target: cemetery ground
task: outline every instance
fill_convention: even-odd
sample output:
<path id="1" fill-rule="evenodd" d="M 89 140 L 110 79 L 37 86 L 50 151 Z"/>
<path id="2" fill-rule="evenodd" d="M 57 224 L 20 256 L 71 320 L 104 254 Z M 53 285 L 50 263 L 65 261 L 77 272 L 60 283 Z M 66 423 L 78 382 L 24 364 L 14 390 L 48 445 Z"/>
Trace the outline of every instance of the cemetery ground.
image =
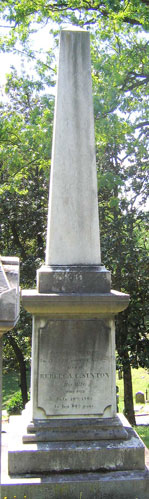
<path id="1" fill-rule="evenodd" d="M 135 412 L 136 421 L 137 425 L 135 429 L 144 443 L 149 450 L 149 426 L 146 422 L 148 418 L 149 422 L 149 373 L 147 369 L 140 368 L 138 369 L 132 369 L 132 377 L 133 393 L 133 397 Z M 118 405 L 119 409 L 119 412 L 123 412 L 124 408 L 124 396 L 123 379 L 118 380 L 118 371 L 116 371 L 116 384 L 119 389 L 118 396 L 119 394 L 119 401 Z M 145 404 L 141 403 L 136 405 L 135 394 L 139 391 L 143 392 L 145 397 Z M 140 419 L 140 425 L 138 424 Z M 144 422 L 145 424 L 143 424 L 143 420 Z M 142 419 L 141 417 L 142 414 Z M 146 420 L 145 418 L 146 415 Z"/>
<path id="2" fill-rule="evenodd" d="M 134 402 L 136 420 L 137 426 L 135 429 L 143 441 L 147 448 L 149 448 L 149 425 L 145 422 L 149 420 L 149 374 L 147 369 L 140 368 L 138 369 L 132 369 L 133 398 Z M 11 372 L 3 374 L 3 403 L 2 407 L 3 413 L 3 422 L 8 420 L 7 410 L 9 410 L 12 405 L 12 398 L 17 400 L 17 395 L 20 389 L 19 373 L 12 371 Z M 123 379 L 118 379 L 118 371 L 116 371 L 116 384 L 119 390 L 118 394 L 119 396 L 119 403 L 118 401 L 119 412 L 123 412 L 124 408 L 124 400 Z M 143 392 L 145 397 L 145 404 L 136 404 L 135 395 L 138 391 Z M 30 376 L 28 372 L 28 388 L 30 384 Z M 138 423 L 140 419 L 140 424 Z"/>

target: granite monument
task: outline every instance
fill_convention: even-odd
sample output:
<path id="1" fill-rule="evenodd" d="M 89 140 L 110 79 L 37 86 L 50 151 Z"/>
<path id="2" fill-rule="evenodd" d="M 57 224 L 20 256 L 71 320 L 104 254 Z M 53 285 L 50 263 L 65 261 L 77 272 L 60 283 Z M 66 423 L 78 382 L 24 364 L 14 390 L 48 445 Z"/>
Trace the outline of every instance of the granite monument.
<path id="1" fill-rule="evenodd" d="M 75 499 L 140 497 L 142 499 L 147 499 L 147 476 L 145 472 L 144 446 L 131 427 L 116 414 L 115 351 L 115 333 L 114 316 L 128 306 L 129 296 L 111 289 L 111 278 L 110 273 L 101 262 L 100 249 L 94 131 L 89 32 L 77 28 L 61 30 L 58 74 L 53 139 L 46 252 L 45 264 L 37 271 L 37 289 L 22 292 L 23 305 L 33 316 L 32 362 L 31 377 L 31 406 L 20 418 L 20 435 L 18 430 L 16 435 L 12 422 L 13 443 L 9 446 L 8 463 L 10 480 L 14 478 L 20 480 L 24 477 L 22 486 L 18 482 L 19 499 L 28 491 L 31 499 L 70 497 Z M 7 486 L 2 489 L 7 496 Z"/>

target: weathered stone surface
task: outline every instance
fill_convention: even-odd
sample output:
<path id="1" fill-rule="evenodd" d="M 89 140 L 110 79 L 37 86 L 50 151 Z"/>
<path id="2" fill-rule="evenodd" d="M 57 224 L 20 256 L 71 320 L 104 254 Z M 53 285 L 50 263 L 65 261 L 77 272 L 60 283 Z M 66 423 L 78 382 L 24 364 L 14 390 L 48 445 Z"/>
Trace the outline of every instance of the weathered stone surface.
<path id="1" fill-rule="evenodd" d="M 37 289 L 38 293 L 92 293 L 109 293 L 111 288 L 111 273 L 106 270 L 104 266 L 94 266 L 96 265 L 84 266 L 62 266 L 42 266 L 37 272 Z"/>
<path id="2" fill-rule="evenodd" d="M 103 473 L 102 472 L 81 474 L 55 474 L 37 479 L 10 479 L 8 476 L 8 482 L 1 487 L 2 498 L 16 495 L 17 498 L 24 499 L 24 496 L 31 499 L 102 499 L 148 499 L 149 481 L 149 475 L 148 471 L 140 471 L 131 471 Z"/>
<path id="3" fill-rule="evenodd" d="M 2 293 L 9 289 L 9 284 L 5 274 L 3 266 L 1 262 L 0 263 L 0 293 Z"/>
<path id="4" fill-rule="evenodd" d="M 139 391 L 140 392 L 137 392 L 135 396 L 136 400 L 136 403 L 143 403 L 144 405 L 145 401 L 145 396 L 143 392 Z"/>
<path id="5" fill-rule="evenodd" d="M 15 326 L 16 321 L 17 322 L 19 314 L 19 259 L 15 257 L 1 257 L 0 260 L 0 330 L 1 334 Z"/>
<path id="6" fill-rule="evenodd" d="M 111 418 L 101 418 L 67 419 L 59 419 L 39 420 L 35 420 L 28 425 L 27 429 L 28 433 L 23 436 L 23 442 L 54 441 L 86 441 L 93 440 L 91 441 L 102 440 L 111 440 L 115 439 L 118 440 L 127 439 L 128 435 L 127 431 L 124 427 L 118 416 Z"/>
<path id="7" fill-rule="evenodd" d="M 62 317 L 75 318 L 73 317 L 84 318 L 111 317 L 127 308 L 129 301 L 129 295 L 113 290 L 109 293 L 63 293 L 53 293 L 49 294 L 43 293 L 38 293 L 35 288 L 32 290 L 23 290 L 22 295 L 22 299 L 23 305 L 26 310 L 34 315 L 43 316 L 48 315 L 53 318 Z"/>
<path id="8" fill-rule="evenodd" d="M 109 293 L 111 288 L 111 273 L 105 269 L 105 267 L 101 265 L 100 266 L 94 265 L 77 265 L 65 266 L 67 265 L 48 266 L 44 265 L 37 272 L 37 287 L 38 293 Z"/>
<path id="9" fill-rule="evenodd" d="M 130 470 L 143 470 L 145 466 L 144 445 L 137 435 L 131 427 L 127 427 L 128 440 L 102 440 L 67 442 L 52 442 L 22 443 L 22 430 L 24 434 L 24 428 L 18 424 L 22 424 L 21 417 L 12 417 L 10 427 L 8 464 L 9 473 L 13 475 L 28 474 L 36 475 L 41 473 L 60 472 L 65 472 L 69 470 L 71 472 L 82 472 L 103 470 L 107 471 Z"/>
<path id="10" fill-rule="evenodd" d="M 46 265 L 100 264 L 100 251 L 99 232 L 97 186 L 94 135 L 94 129 L 91 74 L 90 53 L 89 32 L 79 29 L 61 30 L 60 41 L 60 50 L 54 127 L 51 172 L 48 224 L 46 259 Z"/>
<path id="11" fill-rule="evenodd" d="M 34 361 L 32 367 L 32 381 L 33 419 L 40 418 L 47 418 L 53 416 L 64 416 L 71 417 L 85 415 L 104 415 L 104 417 L 113 417 L 116 412 L 115 371 L 115 344 L 114 339 L 115 333 L 114 322 L 102 319 L 86 320 L 50 320 L 48 316 L 43 319 L 35 318 L 34 322 L 33 343 L 33 349 L 32 353 Z"/>

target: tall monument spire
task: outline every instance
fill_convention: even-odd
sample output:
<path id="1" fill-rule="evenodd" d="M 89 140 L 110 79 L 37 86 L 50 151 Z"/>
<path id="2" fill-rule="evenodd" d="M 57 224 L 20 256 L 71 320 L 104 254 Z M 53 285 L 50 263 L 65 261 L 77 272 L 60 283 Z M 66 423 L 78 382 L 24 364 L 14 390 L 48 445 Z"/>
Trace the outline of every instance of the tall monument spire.
<path id="1" fill-rule="evenodd" d="M 94 131 L 90 53 L 89 33 L 81 29 L 74 30 L 62 30 L 60 38 L 60 51 L 54 126 L 53 141 L 51 175 L 49 202 L 46 259 L 46 265 L 100 265 L 100 249 L 96 168 L 95 154 Z"/>
<path id="2" fill-rule="evenodd" d="M 45 491 L 48 497 L 67 497 L 92 499 L 94 497 L 121 497 L 122 483 L 124 491 L 123 497 L 136 497 L 137 493 L 143 498 L 147 499 L 147 479 L 143 487 L 144 471 L 143 444 L 139 442 L 134 431 L 123 424 L 116 414 L 115 349 L 115 338 L 114 315 L 127 308 L 130 296 L 111 290 L 110 274 L 100 262 L 98 212 L 94 136 L 89 47 L 89 34 L 83 30 L 61 31 L 59 70 L 54 130 L 48 228 L 46 264 L 37 271 L 37 289 L 22 292 L 23 303 L 26 309 L 33 314 L 32 362 L 31 375 L 31 411 L 30 420 L 19 448 L 9 453 L 9 470 L 12 475 L 18 474 L 41 477 L 33 496 L 43 497 Z"/>

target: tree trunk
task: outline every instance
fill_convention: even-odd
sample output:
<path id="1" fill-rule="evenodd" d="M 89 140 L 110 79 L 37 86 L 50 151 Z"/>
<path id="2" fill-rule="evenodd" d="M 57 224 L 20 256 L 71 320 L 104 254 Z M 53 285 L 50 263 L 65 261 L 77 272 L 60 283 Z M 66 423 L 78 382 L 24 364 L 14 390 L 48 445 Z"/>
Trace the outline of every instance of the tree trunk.
<path id="1" fill-rule="evenodd" d="M 28 400 L 27 387 L 26 368 L 26 365 L 22 352 L 17 343 L 15 339 L 12 335 L 9 335 L 9 341 L 15 353 L 17 360 L 19 364 L 20 372 L 20 384 L 22 396 L 23 403 L 23 407 L 24 407 Z"/>
<path id="2" fill-rule="evenodd" d="M 135 425 L 136 424 L 135 420 L 135 416 L 133 404 L 133 398 L 132 385 L 131 368 L 129 359 L 128 350 L 125 349 L 125 353 L 123 363 L 124 386 L 124 413 L 128 420 L 131 425 Z"/>

